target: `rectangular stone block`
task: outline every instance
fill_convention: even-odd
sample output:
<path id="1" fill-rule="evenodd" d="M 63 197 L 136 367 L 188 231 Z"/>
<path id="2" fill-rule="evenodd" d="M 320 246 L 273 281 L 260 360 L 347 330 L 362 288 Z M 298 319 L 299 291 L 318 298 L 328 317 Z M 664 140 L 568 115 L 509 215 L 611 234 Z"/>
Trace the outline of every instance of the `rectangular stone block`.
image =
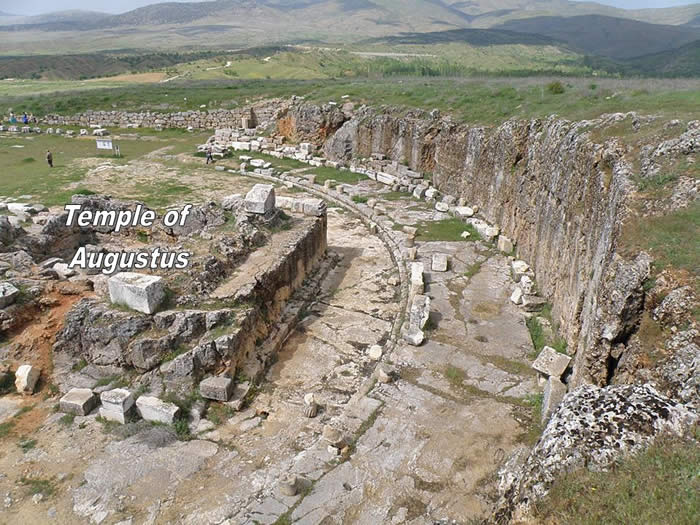
<path id="1" fill-rule="evenodd" d="M 4 308 L 14 303 L 19 296 L 21 292 L 15 286 L 8 282 L 0 282 L 0 308 Z"/>
<path id="2" fill-rule="evenodd" d="M 154 314 L 165 298 L 165 288 L 161 277 L 129 272 L 121 272 L 111 277 L 108 282 L 108 286 L 110 295 L 110 299 L 113 304 L 122 304 L 134 310 L 147 314 Z"/>
<path id="3" fill-rule="evenodd" d="M 424 270 L 424 264 L 420 262 L 415 262 L 411 264 L 411 294 L 422 294 L 424 290 L 424 280 L 423 276 Z"/>
<path id="4" fill-rule="evenodd" d="M 542 350 L 533 364 L 532 367 L 539 372 L 547 376 L 559 379 L 565 371 L 571 361 L 571 357 L 558 352 L 554 349 L 546 345 Z"/>
<path id="5" fill-rule="evenodd" d="M 432 271 L 437 272 L 446 272 L 448 267 L 448 258 L 446 254 L 433 254 L 432 259 Z"/>
<path id="6" fill-rule="evenodd" d="M 180 413 L 180 409 L 177 405 L 163 401 L 157 397 L 149 396 L 140 396 L 136 401 L 136 407 L 141 418 L 147 421 L 158 422 L 172 425 Z"/>
<path id="7" fill-rule="evenodd" d="M 233 382 L 231 378 L 221 376 L 217 377 L 211 377 L 204 380 L 200 383 L 200 393 L 203 398 L 225 402 L 229 400 L 233 391 Z"/>
<path id="8" fill-rule="evenodd" d="M 397 183 L 398 179 L 395 177 L 386 173 L 378 172 L 376 176 L 376 181 L 387 185 L 392 185 Z"/>
<path id="9" fill-rule="evenodd" d="M 567 387 L 557 378 L 549 377 L 545 385 L 542 410 L 541 421 L 544 425 L 546 421 L 556 409 L 562 401 L 567 392 Z"/>
<path id="10" fill-rule="evenodd" d="M 98 405 L 98 398 L 90 389 L 84 388 L 73 388 L 60 399 L 59 404 L 60 410 L 65 413 L 81 416 L 85 416 L 91 413 L 94 408 Z"/>
<path id="11" fill-rule="evenodd" d="M 256 184 L 247 194 L 244 202 L 245 212 L 264 215 L 273 211 L 275 207 L 275 197 L 274 186 L 267 184 Z"/>
<path id="12" fill-rule="evenodd" d="M 305 199 L 303 202 L 303 213 L 306 215 L 320 217 L 326 214 L 327 208 L 326 202 L 321 199 Z"/>
<path id="13" fill-rule="evenodd" d="M 125 425 L 134 406 L 134 398 L 132 393 L 125 389 L 114 389 L 101 393 L 100 398 L 102 405 L 100 409 L 100 416 L 107 420 L 115 421 Z"/>

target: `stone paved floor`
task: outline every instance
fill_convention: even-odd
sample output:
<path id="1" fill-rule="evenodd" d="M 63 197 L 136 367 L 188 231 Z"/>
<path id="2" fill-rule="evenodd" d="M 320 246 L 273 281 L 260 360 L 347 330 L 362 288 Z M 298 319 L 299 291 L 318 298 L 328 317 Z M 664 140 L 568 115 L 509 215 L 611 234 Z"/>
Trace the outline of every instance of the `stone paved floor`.
<path id="1" fill-rule="evenodd" d="M 325 281 L 322 292 L 297 331 L 288 339 L 250 408 L 189 442 L 176 442 L 162 428 L 154 427 L 122 441 L 104 433 L 94 416 L 78 417 L 69 428 L 59 422 L 60 414 L 50 415 L 41 430 L 36 449 L 25 455 L 19 449 L 0 458 L 0 471 L 22 470 L 55 480 L 57 493 L 46 501 L 16 505 L 0 513 L 0 523 L 130 523 L 239 524 L 270 523 L 331 524 L 427 523 L 448 518 L 462 524 L 485 512 L 484 487 L 500 460 L 515 447 L 526 429 L 521 426 L 524 396 L 535 392 L 536 382 L 527 358 L 531 345 L 522 314 L 509 303 L 508 259 L 478 242 L 420 242 L 418 256 L 430 270 L 430 257 L 433 252 L 449 253 L 451 263 L 448 273 L 426 273 L 427 293 L 432 299 L 431 326 L 426 343 L 417 348 L 400 344 L 384 359 L 400 369 L 400 377 L 391 384 L 377 384 L 364 396 L 376 363 L 367 356 L 368 347 L 388 340 L 394 318 L 400 314 L 398 286 L 390 284 L 399 275 L 384 245 L 359 220 L 341 209 L 329 208 L 329 248 L 343 257 Z M 386 202 L 389 220 L 407 224 L 440 216 L 411 201 Z M 349 457 L 333 455 L 320 436 L 325 423 L 338 427 L 352 444 Z M 294 472 L 308 483 L 297 496 L 282 496 L 277 487 L 280 477 Z M 313 391 L 322 409 L 315 419 L 303 418 L 303 395 Z M 0 476 L 0 497 L 12 490 Z M 477 261 L 482 264 L 475 276 L 464 275 Z M 363 184 L 362 192 L 377 191 L 371 184 Z"/>

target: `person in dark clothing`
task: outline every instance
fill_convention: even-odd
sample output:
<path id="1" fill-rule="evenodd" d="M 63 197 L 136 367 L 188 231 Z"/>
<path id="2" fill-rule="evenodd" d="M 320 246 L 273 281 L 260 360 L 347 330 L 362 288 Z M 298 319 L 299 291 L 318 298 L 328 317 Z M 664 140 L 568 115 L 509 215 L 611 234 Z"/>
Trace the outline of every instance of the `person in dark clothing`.
<path id="1" fill-rule="evenodd" d="M 23 124 L 27 125 L 29 122 L 29 121 L 28 117 L 26 113 L 24 113 L 22 119 Z"/>
<path id="2" fill-rule="evenodd" d="M 47 149 L 46 159 L 48 164 L 50 168 L 53 168 L 53 156 L 49 149 L 48 151 Z"/>
<path id="3" fill-rule="evenodd" d="M 213 163 L 213 157 L 211 148 L 210 147 L 207 151 L 206 158 L 206 163 L 207 165 L 211 163 Z"/>

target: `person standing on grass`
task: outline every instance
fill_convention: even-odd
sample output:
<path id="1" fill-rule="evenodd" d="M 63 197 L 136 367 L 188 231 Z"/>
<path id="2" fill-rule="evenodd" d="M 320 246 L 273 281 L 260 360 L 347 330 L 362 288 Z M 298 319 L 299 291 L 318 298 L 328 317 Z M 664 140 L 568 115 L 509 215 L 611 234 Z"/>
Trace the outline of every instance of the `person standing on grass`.
<path id="1" fill-rule="evenodd" d="M 50 150 L 47 150 L 46 159 L 49 167 L 52 168 L 53 168 L 53 156 Z"/>
<path id="2" fill-rule="evenodd" d="M 206 159 L 206 163 L 207 165 L 214 162 L 213 161 L 212 149 L 210 148 L 207 149 Z"/>

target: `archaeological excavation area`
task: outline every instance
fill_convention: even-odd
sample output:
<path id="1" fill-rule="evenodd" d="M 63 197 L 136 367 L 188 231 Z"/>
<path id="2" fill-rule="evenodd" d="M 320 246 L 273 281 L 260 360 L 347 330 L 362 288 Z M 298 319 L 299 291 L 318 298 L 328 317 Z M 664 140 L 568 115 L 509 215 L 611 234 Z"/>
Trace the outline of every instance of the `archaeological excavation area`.
<path id="1" fill-rule="evenodd" d="M 670 162 L 694 160 L 700 145 L 700 122 L 665 122 L 632 113 L 605 115 L 593 121 L 510 120 L 493 129 L 460 124 L 438 112 L 400 111 L 345 102 L 319 105 L 294 97 L 258 102 L 243 109 L 163 114 L 94 111 L 70 117 L 46 115 L 36 128 L 0 129 L 0 140 L 24 149 L 48 140 L 74 178 L 66 178 L 67 199 L 52 201 L 48 193 L 0 198 L 0 523 L 195 524 L 379 524 L 516 523 L 526 519 L 563 473 L 585 467 L 603 471 L 629 453 L 644 449 L 660 435 L 686 436 L 697 426 L 698 380 L 697 290 L 686 272 L 654 273 L 654 257 L 622 242 L 639 194 L 632 183 L 636 175 L 652 177 Z M 147 210 L 159 217 L 189 208 L 181 223 L 116 227 L 107 220 L 84 226 L 68 220 L 69 203 L 100 218 Z M 698 182 L 680 177 L 672 191 L 644 212 L 650 214 L 697 206 Z M 118 160 L 77 150 L 96 137 L 113 137 L 127 154 Z M 632 147 L 614 137 L 615 129 L 628 125 L 643 130 Z M 652 347 L 665 358 L 650 359 Z"/>

